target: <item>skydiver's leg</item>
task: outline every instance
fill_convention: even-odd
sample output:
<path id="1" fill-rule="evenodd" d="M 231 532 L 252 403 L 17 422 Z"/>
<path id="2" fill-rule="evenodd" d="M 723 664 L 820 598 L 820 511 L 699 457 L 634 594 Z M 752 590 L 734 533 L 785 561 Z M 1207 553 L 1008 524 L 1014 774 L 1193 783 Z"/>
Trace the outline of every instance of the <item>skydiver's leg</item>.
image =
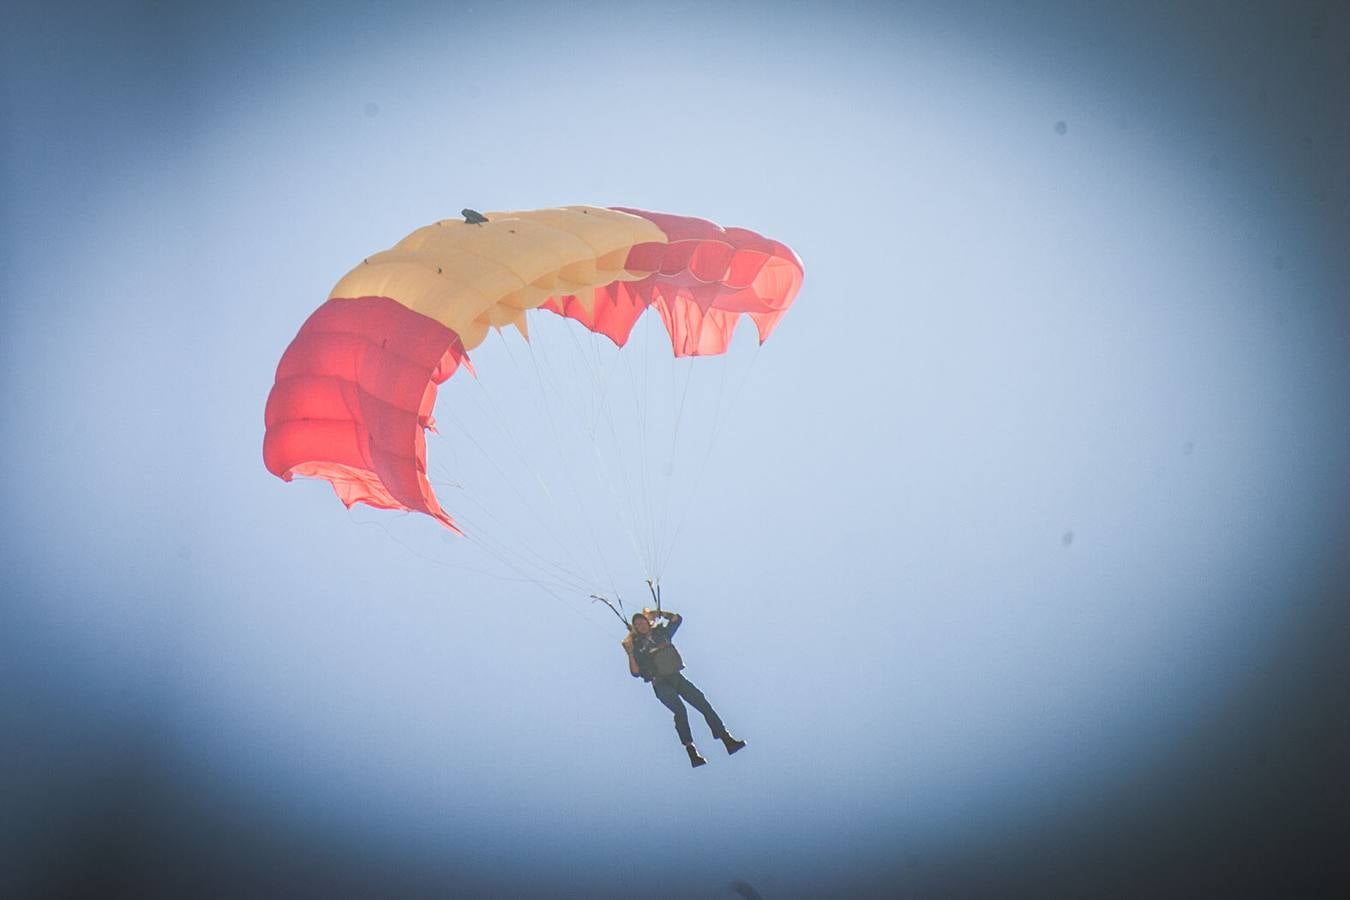
<path id="1" fill-rule="evenodd" d="M 727 732 L 723 722 L 699 688 L 678 672 L 670 679 L 678 690 L 678 694 L 703 715 L 715 738 L 721 740 L 727 736 Z"/>
<path id="2" fill-rule="evenodd" d="M 675 727 L 681 743 L 687 745 L 692 744 L 692 737 L 689 724 L 687 711 L 684 704 L 680 698 L 680 690 L 670 679 L 658 677 L 652 680 L 653 689 L 660 702 L 673 712 Z"/>

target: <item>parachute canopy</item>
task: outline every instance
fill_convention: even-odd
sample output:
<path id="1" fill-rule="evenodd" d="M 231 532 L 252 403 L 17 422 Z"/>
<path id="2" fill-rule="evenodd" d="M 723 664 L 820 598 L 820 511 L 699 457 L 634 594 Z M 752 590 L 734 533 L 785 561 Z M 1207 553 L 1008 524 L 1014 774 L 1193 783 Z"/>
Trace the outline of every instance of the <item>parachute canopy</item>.
<path id="1" fill-rule="evenodd" d="M 707 220 L 631 209 L 572 206 L 542 210 L 488 213 L 484 224 L 448 219 L 418 229 L 389 250 L 372 255 L 345 275 L 302 327 L 281 358 L 265 412 L 264 461 L 267 469 L 287 482 L 297 475 L 329 480 L 343 503 L 427 513 L 457 532 L 457 524 L 440 506 L 427 479 L 425 430 L 431 429 L 438 385 L 469 364 L 468 355 L 492 329 L 512 325 L 528 338 L 528 314 L 540 309 L 571 319 L 623 347 L 642 312 L 654 306 L 666 328 L 675 357 L 724 354 L 742 313 L 753 321 L 763 344 L 791 304 L 803 281 L 802 263 L 788 246 L 741 228 L 723 228 Z"/>

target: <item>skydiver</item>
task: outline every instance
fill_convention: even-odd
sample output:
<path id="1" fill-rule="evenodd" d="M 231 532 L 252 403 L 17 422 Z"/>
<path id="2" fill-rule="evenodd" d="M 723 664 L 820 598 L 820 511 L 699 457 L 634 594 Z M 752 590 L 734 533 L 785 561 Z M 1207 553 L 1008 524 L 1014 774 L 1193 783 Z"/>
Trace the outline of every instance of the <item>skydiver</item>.
<path id="1" fill-rule="evenodd" d="M 718 715 L 699 688 L 681 674 L 684 665 L 680 656 L 670 640 L 682 622 L 681 615 L 669 611 L 645 609 L 632 616 L 629 634 L 623 639 L 622 644 L 628 656 L 630 674 L 652 684 L 655 695 L 673 714 L 676 731 L 688 754 L 692 768 L 706 764 L 693 742 L 684 699 L 703 715 L 715 738 L 722 741 L 728 754 L 734 754 L 747 744 L 729 734 Z M 666 623 L 653 625 L 653 618 L 665 618 Z"/>

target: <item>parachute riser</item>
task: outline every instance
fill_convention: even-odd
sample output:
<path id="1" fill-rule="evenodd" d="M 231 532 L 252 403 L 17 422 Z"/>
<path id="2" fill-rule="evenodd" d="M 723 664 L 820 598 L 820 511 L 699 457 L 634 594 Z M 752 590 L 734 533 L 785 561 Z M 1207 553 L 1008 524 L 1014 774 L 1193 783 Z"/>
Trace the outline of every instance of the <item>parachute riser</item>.
<path id="1" fill-rule="evenodd" d="M 622 600 L 615 595 L 619 602 L 618 606 L 607 598 L 597 594 L 590 595 L 593 602 L 600 602 L 609 608 L 624 625 L 626 629 L 631 629 L 631 623 L 626 619 L 621 610 Z M 649 579 L 647 583 L 657 612 L 661 612 L 661 591 L 660 586 Z"/>
<path id="2" fill-rule="evenodd" d="M 624 616 L 618 607 L 612 602 L 603 596 L 591 594 L 592 600 L 604 603 L 619 619 L 624 625 L 626 630 L 631 628 L 630 623 Z"/>

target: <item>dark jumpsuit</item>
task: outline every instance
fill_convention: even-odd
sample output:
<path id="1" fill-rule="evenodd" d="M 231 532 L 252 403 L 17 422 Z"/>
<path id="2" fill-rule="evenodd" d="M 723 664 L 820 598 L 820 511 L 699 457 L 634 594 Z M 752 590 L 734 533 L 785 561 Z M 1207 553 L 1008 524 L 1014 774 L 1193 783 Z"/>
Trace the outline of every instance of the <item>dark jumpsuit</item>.
<path id="1" fill-rule="evenodd" d="M 655 695 L 673 714 L 676 731 L 682 744 L 691 744 L 692 740 L 687 711 L 682 700 L 686 701 L 702 714 L 716 739 L 723 739 L 728 734 L 720 718 L 699 688 L 682 675 L 683 663 L 675 652 L 676 671 L 667 675 L 658 675 L 654 655 L 666 645 L 673 652 L 670 640 L 682 621 L 681 616 L 672 613 L 670 621 L 653 627 L 647 635 L 634 634 L 633 651 L 640 672 L 634 675 L 652 683 Z"/>

